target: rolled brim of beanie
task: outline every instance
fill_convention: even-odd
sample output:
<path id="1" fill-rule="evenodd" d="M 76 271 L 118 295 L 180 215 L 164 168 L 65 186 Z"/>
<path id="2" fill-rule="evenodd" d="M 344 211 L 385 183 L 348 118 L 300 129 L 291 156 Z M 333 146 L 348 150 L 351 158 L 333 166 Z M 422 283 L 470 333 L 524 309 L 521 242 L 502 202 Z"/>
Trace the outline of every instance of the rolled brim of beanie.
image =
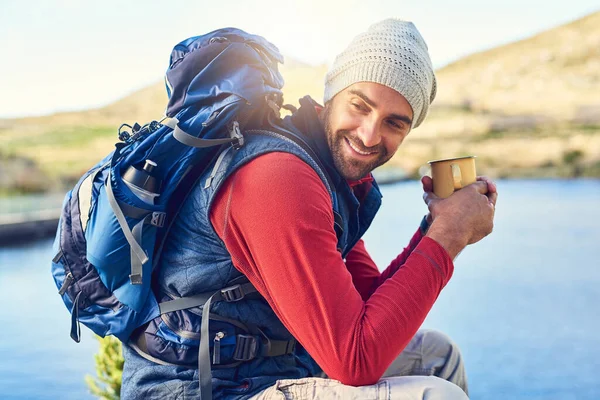
<path id="1" fill-rule="evenodd" d="M 333 73 L 331 77 L 327 77 L 324 95 L 324 103 L 328 102 L 337 94 L 355 83 L 362 82 L 372 82 L 387 86 L 395 90 L 404 97 L 411 106 L 413 113 L 412 129 L 418 127 L 422 122 L 427 114 L 428 109 L 427 105 L 429 96 L 416 79 L 409 75 L 401 68 L 397 68 L 391 65 L 382 63 L 374 63 L 372 59 L 364 62 L 353 64 L 341 71 Z"/>

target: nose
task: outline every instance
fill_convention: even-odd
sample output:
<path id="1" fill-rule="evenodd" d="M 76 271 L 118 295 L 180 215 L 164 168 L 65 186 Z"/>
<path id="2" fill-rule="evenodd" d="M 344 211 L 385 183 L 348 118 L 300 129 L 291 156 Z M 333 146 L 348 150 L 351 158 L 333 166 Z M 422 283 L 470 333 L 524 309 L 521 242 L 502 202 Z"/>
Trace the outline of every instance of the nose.
<path id="1" fill-rule="evenodd" d="M 362 142 L 364 146 L 369 148 L 373 147 L 377 145 L 381 142 L 381 135 L 378 128 L 376 121 L 368 120 L 366 118 L 357 130 L 357 134 L 359 138 Z"/>

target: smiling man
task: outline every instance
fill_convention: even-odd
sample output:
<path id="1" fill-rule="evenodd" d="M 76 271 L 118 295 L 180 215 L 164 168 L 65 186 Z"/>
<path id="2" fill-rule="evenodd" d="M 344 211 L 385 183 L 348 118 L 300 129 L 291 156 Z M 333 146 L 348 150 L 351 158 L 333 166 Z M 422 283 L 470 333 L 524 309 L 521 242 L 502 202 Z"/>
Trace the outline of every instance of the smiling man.
<path id="1" fill-rule="evenodd" d="M 300 100 L 301 108 L 280 122 L 282 128 L 296 133 L 310 148 L 310 152 L 275 135 L 249 135 L 243 148 L 222 158 L 222 173 L 211 176 L 209 185 L 203 176 L 183 205 L 166 242 L 159 268 L 157 291 L 161 298 L 186 297 L 221 289 L 237 279 L 250 283 L 260 297 L 229 294 L 230 299 L 212 304 L 210 329 L 213 396 L 220 398 L 285 399 L 369 398 L 388 399 L 466 399 L 467 383 L 460 351 L 446 336 L 434 331 L 417 331 L 453 272 L 453 260 L 463 248 L 492 232 L 496 186 L 484 178 L 443 200 L 432 195 L 431 179 L 423 178 L 424 197 L 430 211 L 404 250 L 381 273 L 369 255 L 362 239 L 381 203 L 381 195 L 370 171 L 390 160 L 411 130 L 422 124 L 436 91 L 436 82 L 426 44 L 412 23 L 389 18 L 372 26 L 368 31 L 356 37 L 336 60 L 325 80 L 324 108 L 308 97 Z M 146 329 L 140 344 L 159 343 L 160 352 L 148 355 L 142 346 L 124 346 L 123 399 L 186 398 L 206 393 L 198 382 L 209 376 L 194 367 L 201 313 L 197 308 L 167 313 L 157 330 Z"/>

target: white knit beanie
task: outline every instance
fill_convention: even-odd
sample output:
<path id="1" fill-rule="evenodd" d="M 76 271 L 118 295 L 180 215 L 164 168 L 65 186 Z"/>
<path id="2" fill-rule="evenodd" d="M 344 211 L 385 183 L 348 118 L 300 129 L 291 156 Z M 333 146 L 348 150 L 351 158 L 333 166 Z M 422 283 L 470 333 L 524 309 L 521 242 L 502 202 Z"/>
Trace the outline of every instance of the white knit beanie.
<path id="1" fill-rule="evenodd" d="M 375 82 L 394 89 L 404 97 L 412 107 L 413 113 L 413 128 L 418 127 L 423 121 L 436 94 L 436 80 L 429 55 L 426 43 L 413 23 L 396 19 L 387 19 L 373 25 L 365 32 L 355 37 L 346 50 L 337 56 L 325 79 L 324 104 L 332 99 L 335 95 L 354 83 L 361 82 Z"/>

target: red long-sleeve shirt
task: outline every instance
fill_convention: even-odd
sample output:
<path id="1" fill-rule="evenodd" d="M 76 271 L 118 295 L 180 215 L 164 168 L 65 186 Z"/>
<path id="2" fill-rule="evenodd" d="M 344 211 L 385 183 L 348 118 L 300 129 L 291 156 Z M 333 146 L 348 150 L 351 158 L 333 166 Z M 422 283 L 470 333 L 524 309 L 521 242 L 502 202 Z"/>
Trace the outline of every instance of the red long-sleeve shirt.
<path id="1" fill-rule="evenodd" d="M 254 159 L 228 178 L 219 192 L 210 213 L 211 222 L 232 256 L 234 266 L 247 277 L 263 296 L 286 327 L 331 378 L 353 386 L 374 384 L 416 333 L 453 271 L 453 264 L 446 251 L 435 241 L 416 232 L 406 249 L 381 274 L 360 240 L 344 260 L 336 249 L 337 243 L 330 195 L 313 169 L 294 155 L 283 153 L 270 153 Z"/>

